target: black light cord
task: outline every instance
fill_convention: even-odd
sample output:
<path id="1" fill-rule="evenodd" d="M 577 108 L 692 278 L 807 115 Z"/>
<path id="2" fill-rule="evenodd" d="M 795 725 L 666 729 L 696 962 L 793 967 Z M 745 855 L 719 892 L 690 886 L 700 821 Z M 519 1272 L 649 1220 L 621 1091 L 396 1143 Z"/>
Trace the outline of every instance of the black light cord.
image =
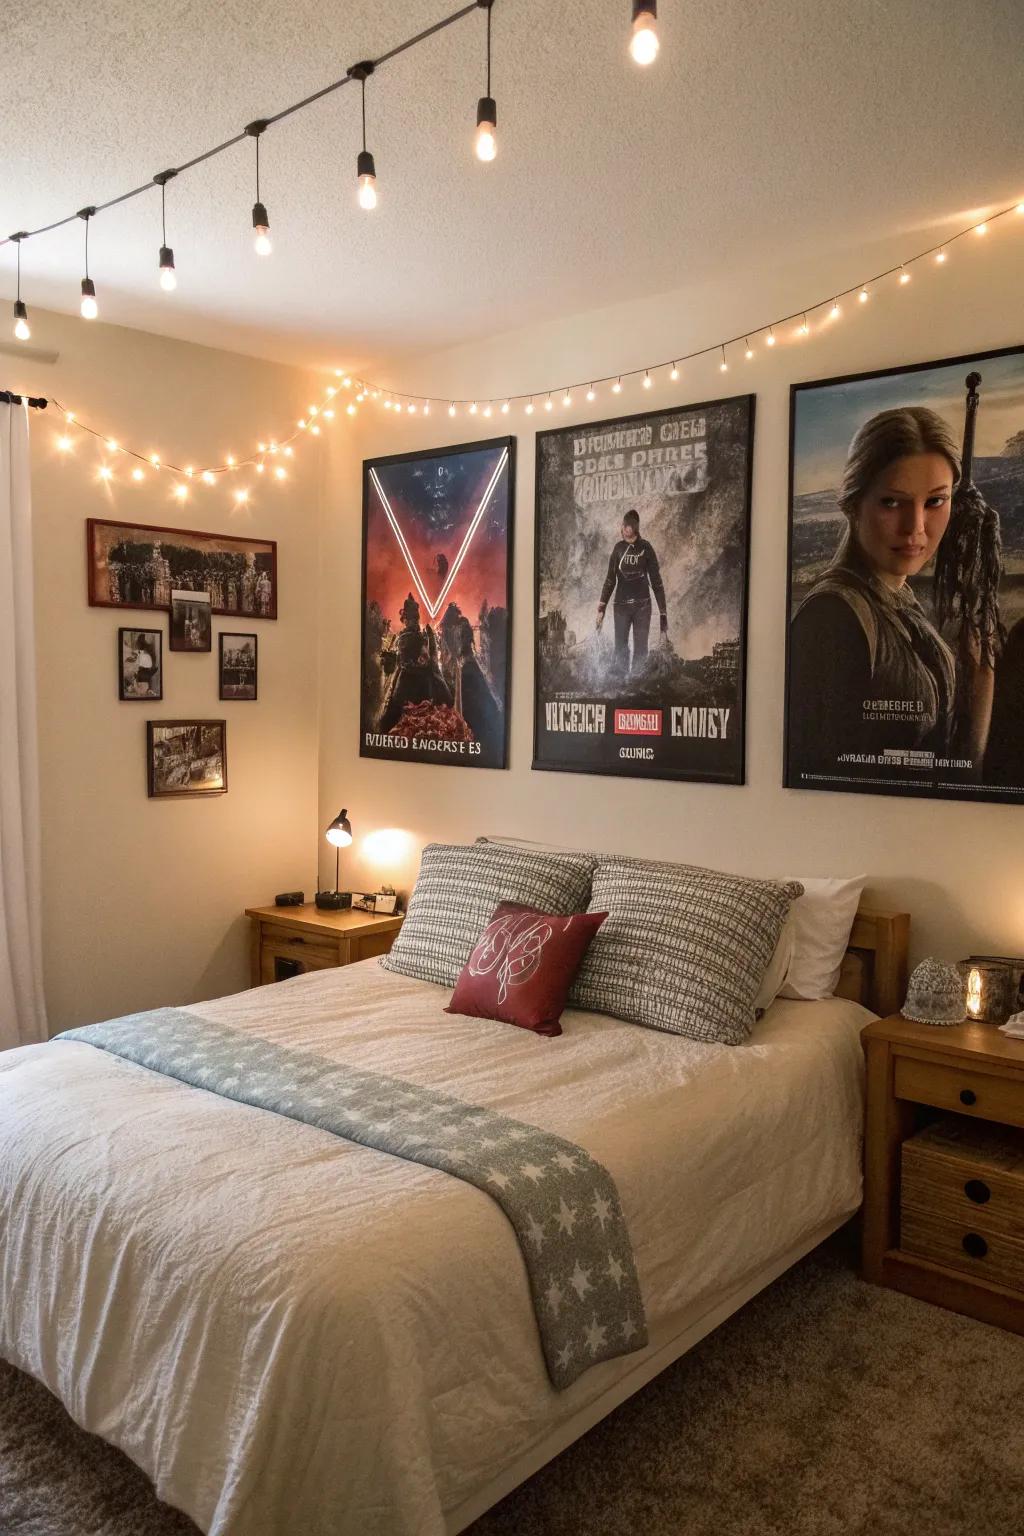
<path id="1" fill-rule="evenodd" d="M 491 21 L 493 4 L 489 4 L 486 8 L 487 22 L 487 37 L 486 41 L 487 59 L 487 85 L 486 94 L 489 99 L 492 93 L 491 90 Z"/>
<path id="2" fill-rule="evenodd" d="M 166 182 L 161 182 L 161 208 L 162 230 L 162 246 L 167 247 L 166 228 Z"/>
<path id="3" fill-rule="evenodd" d="M 361 99 L 362 121 L 362 137 L 363 151 L 366 152 L 366 99 L 365 95 L 366 73 L 361 73 Z"/>
<path id="4" fill-rule="evenodd" d="M 254 134 L 255 146 L 255 168 L 256 190 L 256 204 L 260 203 L 260 169 L 259 165 L 260 149 L 260 134 Z"/>
<path id="5" fill-rule="evenodd" d="M 390 61 L 478 10 L 477 0 L 472 1 L 391 48 L 372 61 L 374 69 Z M 343 76 L 263 120 L 267 128 L 310 106 L 348 84 L 352 76 L 347 71 Z M 170 174 L 179 175 L 227 151 L 248 136 L 244 129 L 231 137 L 175 167 Z M 68 224 L 79 215 L 75 212 L 31 231 L 26 231 L 0 238 L 0 246 L 50 232 Z M 94 213 L 100 213 L 143 194 L 151 189 L 155 178 L 94 206 Z M 364 119 L 364 148 L 365 144 L 365 123 Z"/>

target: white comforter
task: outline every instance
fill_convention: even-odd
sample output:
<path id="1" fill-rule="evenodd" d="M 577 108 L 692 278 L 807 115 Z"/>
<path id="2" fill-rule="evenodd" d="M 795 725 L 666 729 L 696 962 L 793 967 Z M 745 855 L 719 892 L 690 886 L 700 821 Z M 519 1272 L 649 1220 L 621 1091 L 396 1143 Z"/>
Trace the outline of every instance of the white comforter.
<path id="1" fill-rule="evenodd" d="M 498 1205 L 462 1181 L 157 1076 L 82 1043 L 60 1042 L 0 1054 L 0 1354 L 48 1385 L 79 1424 L 118 1446 L 151 1475 L 160 1496 L 218 1536 L 439 1536 L 451 1511 L 546 1433 L 625 1374 L 637 1358 L 602 1363 L 561 1394 L 547 1380 L 518 1243 Z M 559 1040 L 445 1013 L 442 989 L 385 973 L 372 960 L 195 1006 L 200 1015 L 456 1094 L 576 1141 L 609 1169 L 621 1194 L 651 1328 L 664 1339 L 674 1317 L 732 1286 L 824 1224 L 854 1211 L 860 1199 L 861 1066 L 858 1030 L 870 1015 L 853 1003 L 775 1003 L 747 1048 L 710 1047 L 591 1014 L 567 1013 Z"/>

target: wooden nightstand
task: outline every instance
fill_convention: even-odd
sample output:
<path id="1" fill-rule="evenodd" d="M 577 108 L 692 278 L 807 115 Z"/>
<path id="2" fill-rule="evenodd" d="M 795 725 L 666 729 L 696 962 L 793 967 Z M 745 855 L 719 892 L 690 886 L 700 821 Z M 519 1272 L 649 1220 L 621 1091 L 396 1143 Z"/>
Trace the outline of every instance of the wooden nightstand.
<path id="1" fill-rule="evenodd" d="M 403 920 L 401 916 L 377 916 L 356 910 L 321 911 L 313 903 L 295 907 L 268 906 L 245 909 L 252 923 L 252 982 L 253 986 L 276 982 L 306 971 L 341 966 L 385 954 L 389 951 Z"/>
<path id="2" fill-rule="evenodd" d="M 1024 1128 L 1024 1041 L 1008 1039 L 993 1026 L 973 1021 L 949 1028 L 916 1024 L 897 1014 L 868 1024 L 862 1035 L 867 1058 L 867 1102 L 862 1266 L 865 1279 L 1024 1334 L 1024 1181 L 1014 1172 L 1015 1135 L 999 1128 Z"/>

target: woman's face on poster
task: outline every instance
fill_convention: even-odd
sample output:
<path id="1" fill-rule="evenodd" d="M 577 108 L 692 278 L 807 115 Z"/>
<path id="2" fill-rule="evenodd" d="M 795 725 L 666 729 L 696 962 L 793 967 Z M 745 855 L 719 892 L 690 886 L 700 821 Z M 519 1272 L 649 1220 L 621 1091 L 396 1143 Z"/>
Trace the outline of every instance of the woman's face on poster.
<path id="1" fill-rule="evenodd" d="M 881 579 L 891 586 L 900 586 L 906 578 L 917 574 L 934 554 L 949 524 L 953 491 L 953 469 L 942 454 L 925 453 L 896 459 L 877 476 L 857 509 L 853 531 L 860 548 Z"/>

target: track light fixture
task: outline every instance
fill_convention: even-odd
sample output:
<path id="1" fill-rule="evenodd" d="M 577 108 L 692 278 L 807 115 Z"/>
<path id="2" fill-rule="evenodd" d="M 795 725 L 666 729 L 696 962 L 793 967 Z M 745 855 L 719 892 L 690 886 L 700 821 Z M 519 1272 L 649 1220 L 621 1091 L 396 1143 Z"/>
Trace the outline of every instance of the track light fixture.
<path id="1" fill-rule="evenodd" d="M 358 202 L 364 210 L 373 210 L 377 205 L 376 175 L 374 157 L 366 148 L 366 107 L 365 88 L 366 80 L 374 71 L 374 64 L 370 61 L 364 61 L 350 67 L 348 75 L 361 83 L 362 142 L 362 148 L 357 157 Z"/>
<path id="2" fill-rule="evenodd" d="M 478 100 L 476 120 L 477 126 L 475 141 L 475 153 L 482 162 L 492 162 L 496 155 L 496 103 L 491 94 L 491 27 L 493 0 L 477 0 L 478 6 L 486 10 L 486 49 L 487 71 L 486 94 Z"/>
<path id="3" fill-rule="evenodd" d="M 162 243 L 159 254 L 159 279 L 161 288 L 167 292 L 173 291 L 177 284 L 173 249 L 167 245 L 166 226 L 166 183 L 178 173 L 173 168 L 154 175 L 153 181 L 160 186 L 161 196 Z"/>
<path id="4" fill-rule="evenodd" d="M 84 276 L 81 283 L 81 293 L 80 312 L 83 319 L 92 320 L 97 318 L 99 313 L 94 282 L 89 276 L 88 263 L 89 221 L 96 211 L 93 205 L 80 210 L 78 216 L 84 221 Z"/>
<path id="5" fill-rule="evenodd" d="M 656 27 L 657 11 L 656 0 L 633 0 L 633 12 L 632 33 L 630 41 L 630 53 L 637 64 L 646 66 L 652 63 L 656 57 L 660 46 Z"/>
<path id="6" fill-rule="evenodd" d="M 21 298 L 20 289 L 21 243 L 29 235 L 25 230 L 14 234 L 9 238 L 16 244 L 17 256 L 17 294 L 15 303 L 13 307 L 14 323 L 13 329 L 15 338 L 22 341 L 28 341 L 31 336 L 27 307 Z"/>
<path id="7" fill-rule="evenodd" d="M 269 226 L 270 222 L 266 207 L 260 198 L 259 162 L 260 150 L 260 137 L 268 126 L 266 120 L 257 120 L 246 126 L 245 133 L 253 138 L 255 146 L 255 182 L 256 198 L 252 211 L 252 224 L 254 232 L 254 249 L 257 254 L 263 256 L 271 254 L 272 250 Z"/>

